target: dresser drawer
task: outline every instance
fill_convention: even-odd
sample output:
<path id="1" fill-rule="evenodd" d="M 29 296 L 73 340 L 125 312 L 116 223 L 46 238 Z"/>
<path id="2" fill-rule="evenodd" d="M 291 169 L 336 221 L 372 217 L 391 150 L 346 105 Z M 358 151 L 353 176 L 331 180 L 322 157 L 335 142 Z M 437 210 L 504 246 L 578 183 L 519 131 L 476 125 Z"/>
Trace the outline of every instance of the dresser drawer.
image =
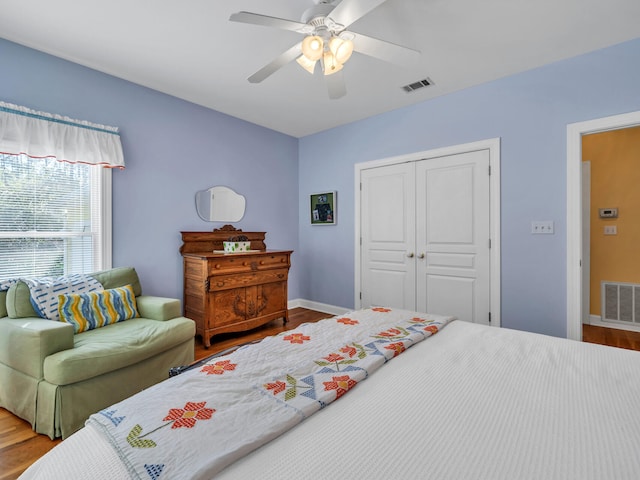
<path id="1" fill-rule="evenodd" d="M 209 277 L 209 291 L 216 291 L 249 286 L 257 285 L 282 281 L 286 281 L 288 277 L 288 268 L 276 269 L 248 273 L 228 275 L 218 275 Z"/>
<path id="2" fill-rule="evenodd" d="M 257 272 L 256 271 L 281 267 L 285 268 L 289 268 L 289 255 L 286 253 L 274 253 L 272 254 L 261 254 L 257 255 L 245 254 L 235 254 L 210 258 L 208 262 L 208 276 L 214 275 L 230 273 Z"/>
<path id="3" fill-rule="evenodd" d="M 210 347 L 212 337 L 218 334 L 247 331 L 281 318 L 286 322 L 288 317 L 288 273 L 292 250 L 258 250 L 246 253 L 228 254 L 221 252 L 223 242 L 232 232 L 242 232 L 226 226 L 213 232 L 182 232 L 184 244 L 180 250 L 184 258 L 184 315 L 196 321 L 196 335 L 201 336 L 205 348 Z M 255 249 L 254 243 L 264 248 L 264 232 L 245 232 Z"/>

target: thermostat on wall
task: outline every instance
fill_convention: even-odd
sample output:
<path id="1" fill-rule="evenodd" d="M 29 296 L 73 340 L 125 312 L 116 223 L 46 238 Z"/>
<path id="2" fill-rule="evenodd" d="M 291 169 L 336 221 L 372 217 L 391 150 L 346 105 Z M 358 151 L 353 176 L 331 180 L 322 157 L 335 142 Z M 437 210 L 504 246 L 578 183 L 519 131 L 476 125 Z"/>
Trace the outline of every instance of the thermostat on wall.
<path id="1" fill-rule="evenodd" d="M 618 216 L 618 209 L 616 208 L 603 208 L 599 209 L 599 217 L 602 218 L 617 218 Z"/>

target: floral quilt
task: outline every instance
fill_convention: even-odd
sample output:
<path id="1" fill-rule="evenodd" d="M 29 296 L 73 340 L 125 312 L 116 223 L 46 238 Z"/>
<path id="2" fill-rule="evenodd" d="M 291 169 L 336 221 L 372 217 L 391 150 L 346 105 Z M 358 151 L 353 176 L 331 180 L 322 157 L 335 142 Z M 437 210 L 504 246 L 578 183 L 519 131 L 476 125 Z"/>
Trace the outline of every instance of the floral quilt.
<path id="1" fill-rule="evenodd" d="M 209 479 L 229 464 L 283 433 L 320 409 L 340 398 L 380 367 L 413 345 L 436 333 L 454 318 L 385 308 L 371 308 L 308 324 L 247 346 L 169 379 L 91 416 L 87 422 L 105 435 L 135 479 Z"/>

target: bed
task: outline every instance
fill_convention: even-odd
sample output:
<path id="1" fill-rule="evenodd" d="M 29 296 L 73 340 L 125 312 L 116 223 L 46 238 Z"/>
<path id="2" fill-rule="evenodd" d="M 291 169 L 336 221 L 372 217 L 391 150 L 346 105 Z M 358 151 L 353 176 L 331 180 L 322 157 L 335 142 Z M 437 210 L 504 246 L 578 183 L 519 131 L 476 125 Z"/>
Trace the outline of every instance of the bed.
<path id="1" fill-rule="evenodd" d="M 640 479 L 640 353 L 518 331 L 475 325 L 446 317 L 387 309 L 374 309 L 355 312 L 307 325 L 225 355 L 168 380 L 91 417 L 86 426 L 33 464 L 22 476 L 23 480 L 43 479 L 208 478 L 232 479 L 333 478 L 531 479 Z M 248 357 L 257 360 L 253 380 L 239 372 Z M 324 331 L 334 331 L 331 337 L 315 342 L 303 338 L 319 338 Z M 138 442 L 137 457 L 130 457 L 126 447 Z M 145 439 L 165 446 L 161 454 L 159 447 L 144 446 Z M 215 432 L 214 421 L 223 421 L 223 432 Z M 119 426 L 111 429 L 104 426 L 119 418 Z M 208 385 L 204 390 L 196 386 L 198 377 Z M 185 428 L 172 428 L 178 421 L 192 425 Z M 303 372 L 312 367 L 314 379 Z M 250 383 L 248 395 L 241 382 Z M 291 346 L 280 351 L 276 343 Z M 123 427 L 120 438 L 112 432 Z M 196 438 L 197 429 L 206 436 Z"/>

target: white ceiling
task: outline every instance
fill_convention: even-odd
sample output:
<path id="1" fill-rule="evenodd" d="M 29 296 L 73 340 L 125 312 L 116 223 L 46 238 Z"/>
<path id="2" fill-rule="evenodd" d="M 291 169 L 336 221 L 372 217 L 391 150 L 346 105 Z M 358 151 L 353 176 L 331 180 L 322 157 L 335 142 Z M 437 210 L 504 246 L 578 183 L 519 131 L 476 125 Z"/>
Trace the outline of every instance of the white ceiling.
<path id="1" fill-rule="evenodd" d="M 227 21 L 232 13 L 242 10 L 299 21 L 303 12 L 313 4 L 313 0 L 87 0 L 0 0 L 0 37 L 296 137 L 300 137 L 542 65 L 640 37 L 640 0 L 389 0 L 350 26 L 349 30 L 421 50 L 420 60 L 410 67 L 399 67 L 355 52 L 343 69 L 348 94 L 339 100 L 329 100 L 322 74 L 310 75 L 293 61 L 260 84 L 251 84 L 245 79 L 303 38 L 300 33 Z M 427 77 L 436 84 L 408 94 L 400 87 Z"/>

